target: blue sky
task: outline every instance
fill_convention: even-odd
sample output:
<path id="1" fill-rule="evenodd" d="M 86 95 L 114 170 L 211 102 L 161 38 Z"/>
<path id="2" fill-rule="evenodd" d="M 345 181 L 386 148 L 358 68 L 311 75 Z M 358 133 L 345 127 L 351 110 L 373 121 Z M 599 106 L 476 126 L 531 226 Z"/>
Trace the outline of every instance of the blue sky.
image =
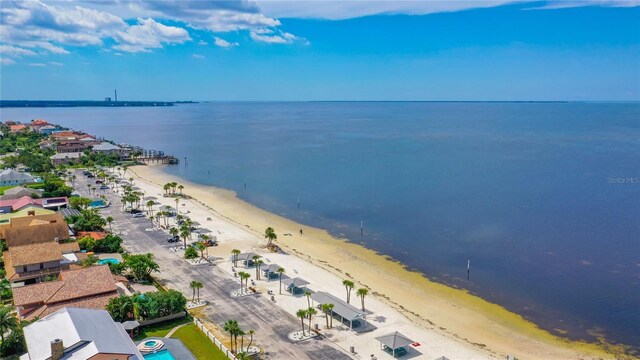
<path id="1" fill-rule="evenodd" d="M 640 1 L 567 0 L 550 2 L 502 1 L 359 1 L 339 2 L 326 0 L 296 2 L 107 0 L 103 1 L 3 2 L 0 44 L 0 85 L 1 99 L 102 99 L 118 89 L 119 99 L 138 100 L 531 100 L 640 101 Z"/>

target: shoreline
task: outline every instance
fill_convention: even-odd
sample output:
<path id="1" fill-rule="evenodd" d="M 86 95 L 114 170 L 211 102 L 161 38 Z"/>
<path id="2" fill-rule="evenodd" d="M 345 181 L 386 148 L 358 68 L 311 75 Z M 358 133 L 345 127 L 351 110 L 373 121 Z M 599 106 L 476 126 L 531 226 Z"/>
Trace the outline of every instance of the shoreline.
<path id="1" fill-rule="evenodd" d="M 349 279 L 370 290 L 371 294 L 416 325 L 430 331 L 435 331 L 449 338 L 458 340 L 490 355 L 504 357 L 507 353 L 522 358 L 550 358 L 567 359 L 590 358 L 614 358 L 616 353 L 621 351 L 620 347 L 565 339 L 549 333 L 521 316 L 469 293 L 465 289 L 454 288 L 428 279 L 421 273 L 409 270 L 400 262 L 361 245 L 337 238 L 325 230 L 303 225 L 261 209 L 238 198 L 234 192 L 212 186 L 193 183 L 163 171 L 164 166 L 149 166 L 143 165 L 129 168 L 130 175 L 140 181 L 160 187 L 166 182 L 175 181 L 185 185 L 184 193 L 218 217 L 262 237 L 263 229 L 271 225 L 279 236 L 276 243 L 282 250 L 344 279 Z M 304 236 L 297 233 L 300 228 L 304 229 Z M 292 236 L 282 236 L 289 232 Z"/>

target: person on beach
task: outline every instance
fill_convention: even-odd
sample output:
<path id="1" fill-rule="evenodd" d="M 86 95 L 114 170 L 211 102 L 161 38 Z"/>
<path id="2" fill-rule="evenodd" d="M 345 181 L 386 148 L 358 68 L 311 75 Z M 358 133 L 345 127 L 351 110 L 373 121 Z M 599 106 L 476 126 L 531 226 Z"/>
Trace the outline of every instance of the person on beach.
<path id="1" fill-rule="evenodd" d="M 300 229 L 300 235 L 303 235 L 303 231 L 304 230 Z"/>

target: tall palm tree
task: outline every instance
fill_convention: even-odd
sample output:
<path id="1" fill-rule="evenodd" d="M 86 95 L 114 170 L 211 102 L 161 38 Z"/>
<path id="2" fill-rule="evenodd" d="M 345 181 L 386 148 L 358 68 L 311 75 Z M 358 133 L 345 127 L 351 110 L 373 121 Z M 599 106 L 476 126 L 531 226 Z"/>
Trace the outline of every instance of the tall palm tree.
<path id="1" fill-rule="evenodd" d="M 305 290 L 304 293 L 305 297 L 306 296 L 308 303 L 308 307 L 311 308 L 310 299 L 312 294 L 309 290 Z"/>
<path id="2" fill-rule="evenodd" d="M 365 311 L 364 297 L 368 295 L 368 289 L 364 288 L 359 288 L 356 293 L 361 299 L 362 311 Z"/>
<path id="3" fill-rule="evenodd" d="M 258 255 L 254 255 L 252 258 L 254 265 L 255 266 L 258 260 L 262 256 Z M 256 279 L 257 277 L 257 265 L 256 267 Z"/>
<path id="4" fill-rule="evenodd" d="M 236 320 L 229 320 L 224 323 L 223 329 L 224 331 L 229 333 L 231 338 L 231 351 L 234 352 L 233 342 L 234 338 L 234 336 L 239 328 L 238 324 Z"/>
<path id="5" fill-rule="evenodd" d="M 169 230 L 170 235 L 174 237 L 178 236 L 179 232 L 179 230 L 177 228 L 173 227 L 172 226 Z"/>
<path id="6" fill-rule="evenodd" d="M 311 333 L 312 321 L 312 316 L 316 315 L 317 313 L 316 309 L 312 307 L 309 307 L 307 311 L 307 313 L 309 320 L 309 333 Z"/>
<path id="7" fill-rule="evenodd" d="M 155 204 L 156 203 L 152 200 L 150 200 L 146 202 L 146 205 L 151 216 L 152 214 L 153 216 L 153 207 Z"/>
<path id="8" fill-rule="evenodd" d="M 326 326 L 328 329 L 329 327 L 329 315 L 330 311 L 329 304 L 321 304 L 321 309 L 324 314 L 325 314 Z"/>
<path id="9" fill-rule="evenodd" d="M 207 247 L 206 246 L 203 242 L 198 242 L 196 245 L 198 249 L 201 253 L 201 258 L 204 259 L 204 251 Z"/>
<path id="10" fill-rule="evenodd" d="M 236 336 L 239 335 L 241 336 L 241 342 L 240 349 L 240 353 L 243 353 L 244 351 L 244 335 L 246 335 L 245 332 L 240 329 L 239 328 Z"/>
<path id="11" fill-rule="evenodd" d="M 184 238 L 183 239 L 184 249 L 188 248 L 187 247 L 187 242 L 186 244 L 187 239 L 190 235 L 190 230 L 187 228 L 183 226 L 180 230 L 180 237 Z"/>
<path id="12" fill-rule="evenodd" d="M 238 255 L 242 252 L 238 249 L 234 249 L 231 251 L 233 258 L 233 263 L 234 267 L 238 267 L 237 266 Z"/>
<path id="13" fill-rule="evenodd" d="M 253 339 L 253 334 L 254 336 L 255 332 L 254 330 L 250 330 L 246 333 L 250 336 L 250 340 L 249 343 L 247 347 L 247 351 L 249 351 L 250 346 L 251 347 Z"/>
<path id="14" fill-rule="evenodd" d="M 264 265 L 264 263 L 261 259 L 257 259 L 259 260 L 255 261 L 256 271 L 256 279 L 259 280 L 260 280 L 260 268 L 263 263 Z"/>
<path id="15" fill-rule="evenodd" d="M 180 190 L 180 194 L 181 196 L 183 195 L 183 191 L 184 187 L 183 185 L 178 185 L 178 189 Z"/>
<path id="16" fill-rule="evenodd" d="M 113 217 L 109 216 L 106 219 L 107 224 L 108 222 L 109 227 L 109 231 L 112 232 L 112 227 L 111 223 L 112 224 L 114 220 Z"/>
<path id="17" fill-rule="evenodd" d="M 238 273 L 241 279 L 241 291 L 242 289 L 242 284 L 244 281 L 245 285 L 245 291 L 247 291 L 248 282 L 246 281 L 250 278 L 250 274 L 245 272 L 240 272 Z"/>
<path id="18" fill-rule="evenodd" d="M 272 242 L 277 239 L 277 236 L 273 228 L 269 227 L 267 227 L 265 231 L 264 236 L 268 241 L 267 246 L 269 249 L 272 245 Z"/>
<path id="19" fill-rule="evenodd" d="M 176 207 L 176 214 L 178 214 L 179 210 L 178 208 L 179 204 L 179 199 L 177 198 L 175 199 Z"/>
<path id="20" fill-rule="evenodd" d="M 305 336 L 305 325 L 304 320 L 306 319 L 307 315 L 307 310 L 301 309 L 296 312 L 296 316 L 300 318 L 301 319 L 303 336 Z"/>
<path id="21" fill-rule="evenodd" d="M 165 195 L 168 195 L 168 192 L 170 188 L 170 184 L 168 183 L 166 184 L 164 184 L 163 189 L 165 191 Z"/>
<path id="22" fill-rule="evenodd" d="M 330 314 L 332 314 L 334 306 L 334 304 L 328 304 L 328 309 Z M 332 328 L 332 326 L 333 316 L 330 316 L 330 328 Z"/>
<path id="23" fill-rule="evenodd" d="M 344 285 L 347 293 L 347 298 L 346 296 L 347 302 L 348 303 L 350 303 L 350 295 L 352 288 L 353 290 L 354 285 L 353 281 L 347 280 L 343 280 L 342 284 Z"/>
<path id="24" fill-rule="evenodd" d="M 189 286 L 192 290 L 192 302 L 194 302 L 195 298 L 196 287 L 197 287 L 198 282 L 194 280 L 190 282 Z"/>
<path id="25" fill-rule="evenodd" d="M 281 289 L 282 291 L 282 277 L 285 272 L 285 269 L 281 267 L 277 269 L 277 273 L 279 274 L 279 294 L 282 294 Z"/>
<path id="26" fill-rule="evenodd" d="M 177 184 L 176 182 L 172 182 L 171 185 L 172 191 L 174 195 L 175 193 L 175 189 L 176 191 Z"/>
<path id="27" fill-rule="evenodd" d="M 6 306 L 0 306 L 0 338 L 3 344 L 4 342 L 4 336 L 5 332 L 9 332 L 14 330 L 18 328 L 19 324 L 18 320 L 12 312 L 11 308 Z"/>
<path id="28" fill-rule="evenodd" d="M 202 287 L 203 289 L 203 284 L 200 282 L 196 282 L 196 287 L 195 287 L 197 294 L 197 299 L 198 303 L 200 303 L 200 299 L 199 292 Z"/>

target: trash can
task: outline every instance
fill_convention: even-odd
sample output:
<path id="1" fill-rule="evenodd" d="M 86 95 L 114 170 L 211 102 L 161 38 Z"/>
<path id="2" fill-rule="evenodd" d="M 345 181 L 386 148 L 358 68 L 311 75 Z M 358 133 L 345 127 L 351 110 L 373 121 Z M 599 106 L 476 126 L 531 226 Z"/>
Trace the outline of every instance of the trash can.
<path id="1" fill-rule="evenodd" d="M 353 354 L 355 354 L 355 350 L 354 346 L 350 346 L 350 352 Z"/>

